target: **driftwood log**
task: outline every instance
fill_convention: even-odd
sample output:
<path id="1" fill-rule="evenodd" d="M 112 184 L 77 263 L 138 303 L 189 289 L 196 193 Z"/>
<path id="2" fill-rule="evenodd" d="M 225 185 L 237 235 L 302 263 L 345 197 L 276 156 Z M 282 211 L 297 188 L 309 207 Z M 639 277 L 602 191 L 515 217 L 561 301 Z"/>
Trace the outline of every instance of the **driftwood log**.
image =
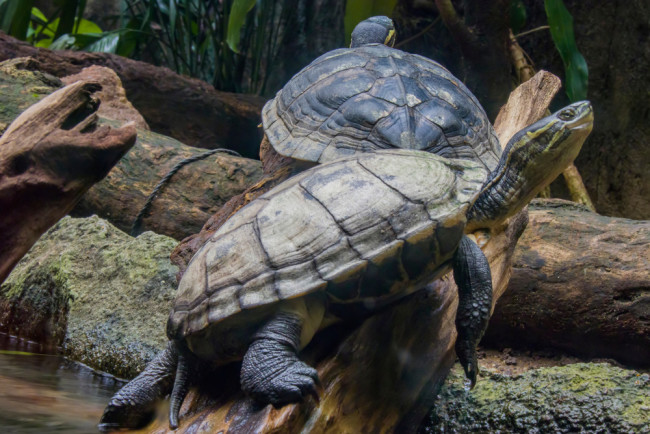
<path id="1" fill-rule="evenodd" d="M 241 394 L 237 380 L 237 367 L 226 368 L 209 376 L 186 400 L 181 410 L 181 425 L 177 432 L 226 432 L 283 433 L 304 432 L 319 433 L 330 432 L 343 433 L 412 432 L 416 431 L 455 359 L 453 347 L 456 336 L 454 321 L 457 302 L 456 288 L 451 276 L 447 275 L 395 306 L 373 316 L 354 329 L 338 333 L 325 331 L 317 336 L 303 355 L 318 371 L 323 387 L 320 402 L 309 400 L 299 405 L 290 405 L 277 410 L 271 407 L 257 408 Z M 483 249 L 491 265 L 495 302 L 507 287 L 515 244 L 527 223 L 527 212 L 523 211 L 488 235 L 477 233 L 479 239 L 488 240 Z M 528 114 L 519 118 L 519 124 L 511 129 L 518 130 L 536 120 L 536 105 L 542 103 L 544 110 L 559 87 L 558 79 L 547 72 L 526 83 L 508 102 L 505 112 Z M 166 418 L 162 415 L 145 431 L 160 433 L 168 431 Z M 496 133 L 509 130 L 504 122 Z M 247 202 L 244 194 L 239 202 Z M 509 137 L 500 136 L 504 143 Z M 545 97 L 537 99 L 540 91 Z"/>
<path id="2" fill-rule="evenodd" d="M 552 348 L 587 357 L 611 358 L 620 362 L 646 368 L 650 367 L 650 222 L 601 216 L 564 200 L 536 201 L 530 212 L 530 224 L 519 241 L 513 262 L 513 274 L 506 292 L 497 305 L 483 342 L 489 346 L 542 349 Z"/>
<path id="3" fill-rule="evenodd" d="M 83 80 L 99 83 L 102 88 L 93 95 L 102 102 L 96 112 L 99 116 L 98 123 L 119 126 L 131 121 L 137 126 L 138 138 L 136 144 L 111 171 L 109 175 L 90 189 L 70 213 L 75 216 L 99 215 L 128 233 L 135 219 L 154 187 L 174 165 L 185 158 L 200 155 L 204 150 L 187 146 L 173 139 L 147 130 L 146 122 L 127 100 L 119 79 L 111 69 L 97 66 L 86 68 L 79 74 L 59 79 L 37 70 L 38 62 L 30 58 L 19 58 L 0 62 L 0 132 L 3 125 L 8 126 L 23 110 L 67 83 Z M 151 208 L 143 222 L 143 230 L 150 230 L 179 239 L 199 231 L 205 221 L 229 199 L 260 179 L 262 172 L 260 161 L 220 154 L 189 164 L 172 177 L 154 200 Z"/>
<path id="4" fill-rule="evenodd" d="M 223 154 L 215 154 L 187 165 L 180 169 L 163 188 L 153 201 L 150 209 L 143 220 L 142 229 L 169 236 L 179 240 L 199 230 L 207 219 L 234 195 L 238 194 L 260 178 L 262 174 L 260 161 Z M 85 194 L 71 214 L 78 217 L 96 214 L 128 233 L 149 195 L 160 180 L 181 160 L 202 154 L 205 150 L 184 145 L 176 140 L 153 132 L 138 130 L 138 137 L 135 145 L 102 181 L 98 183 Z"/>
<path id="5" fill-rule="evenodd" d="M 71 51 L 53 51 L 34 47 L 0 32 L 0 61 L 20 57 L 33 57 L 39 70 L 60 78 L 78 73 L 85 67 L 93 65 L 105 66 L 114 70 L 122 81 L 128 99 L 143 116 L 153 131 L 175 138 L 188 145 L 209 148 L 229 147 L 250 158 L 256 158 L 262 133 L 258 127 L 261 109 L 265 101 L 262 97 L 217 91 L 210 85 L 200 80 L 177 74 L 166 68 L 151 65 L 108 53 L 95 53 Z"/>
<path id="6" fill-rule="evenodd" d="M 95 111 L 98 103 L 91 95 L 100 88 L 98 84 L 90 82 L 77 82 L 55 92 L 29 108 L 10 124 L 0 139 L 0 267 L 0 283 L 4 280 L 16 263 L 46 230 L 68 213 L 86 190 L 105 176 L 134 143 L 136 132 L 133 124 L 116 129 L 106 126 L 97 127 Z"/>

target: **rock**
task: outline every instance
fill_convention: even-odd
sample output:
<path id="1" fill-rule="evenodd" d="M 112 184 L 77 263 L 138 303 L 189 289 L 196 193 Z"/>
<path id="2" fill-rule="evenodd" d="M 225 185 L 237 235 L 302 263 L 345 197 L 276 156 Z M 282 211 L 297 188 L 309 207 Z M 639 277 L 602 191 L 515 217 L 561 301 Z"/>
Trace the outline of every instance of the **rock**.
<path id="1" fill-rule="evenodd" d="M 622 369 L 606 363 L 577 363 L 566 366 L 536 369 L 511 377 L 483 370 L 481 377 L 472 391 L 466 390 L 461 365 L 455 366 L 439 394 L 429 416 L 420 429 L 420 434 L 441 433 L 491 433 L 496 432 L 519 433 L 567 433 L 571 432 L 614 433 L 650 432 L 650 376 L 632 370 Z"/>
<path id="2" fill-rule="evenodd" d="M 165 324 L 175 293 L 175 275 L 178 269 L 169 262 L 169 254 L 176 243 L 173 239 L 147 232 L 136 238 L 130 237 L 104 220 L 95 216 L 86 219 L 64 218 L 46 233 L 23 258 L 0 288 L 0 330 L 18 336 L 53 346 L 60 346 L 64 355 L 89 366 L 122 377 L 133 377 L 166 343 Z"/>
<path id="3" fill-rule="evenodd" d="M 116 72 L 122 82 L 129 100 L 145 119 L 153 131 L 172 137 L 188 145 L 212 149 L 222 147 L 233 149 L 250 158 L 257 158 L 262 132 L 258 127 L 261 118 L 260 113 L 265 99 L 258 96 L 217 91 L 211 85 L 200 80 L 177 74 L 168 69 L 129 59 L 110 53 L 67 51 L 53 51 L 35 47 L 1 33 L 0 38 L 0 61 L 20 57 L 33 57 L 39 70 L 60 78 L 78 73 L 85 67 L 96 65 L 108 67 Z"/>
<path id="4" fill-rule="evenodd" d="M 642 367 L 650 367 L 650 251 L 650 221 L 639 221 L 601 216 L 573 203 L 560 200 L 537 200 L 530 208 L 530 222 L 517 246 L 513 264 L 513 273 L 507 290 L 497 304 L 482 344 L 493 347 L 552 348 L 587 357 L 611 358 L 620 362 Z"/>
<path id="5" fill-rule="evenodd" d="M 77 74 L 63 77 L 61 81 L 65 84 L 70 84 L 76 81 L 83 80 L 97 82 L 103 87 L 96 95 L 101 100 L 101 104 L 97 110 L 97 114 L 102 117 L 108 119 L 125 122 L 132 121 L 138 129 L 149 130 L 150 128 L 140 113 L 137 111 L 126 97 L 126 93 L 118 76 L 112 69 L 100 66 L 91 66 L 83 69 Z"/>

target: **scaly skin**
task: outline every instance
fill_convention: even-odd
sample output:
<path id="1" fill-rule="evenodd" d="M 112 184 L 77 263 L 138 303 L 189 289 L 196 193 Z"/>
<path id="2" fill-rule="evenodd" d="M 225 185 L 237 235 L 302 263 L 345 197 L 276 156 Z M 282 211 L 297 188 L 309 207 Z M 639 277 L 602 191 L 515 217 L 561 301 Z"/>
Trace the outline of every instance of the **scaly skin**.
<path id="1" fill-rule="evenodd" d="M 136 429 L 144 426 L 153 418 L 156 402 L 171 392 L 174 378 L 177 369 L 178 359 L 178 351 L 174 343 L 170 342 L 167 348 L 159 353 L 138 376 L 126 385 L 114 395 L 105 410 L 100 420 L 99 427 L 100 431 L 112 431 L 119 428 L 127 428 Z"/>
<path id="2" fill-rule="evenodd" d="M 473 388 L 476 381 L 478 366 L 476 348 L 488 325 L 492 303 L 492 285 L 491 274 L 488 261 L 476 243 L 466 236 L 463 236 L 453 260 L 453 269 L 454 279 L 458 287 L 459 300 L 455 322 L 458 335 L 455 346 L 456 353 Z"/>
<path id="3" fill-rule="evenodd" d="M 290 403 L 301 402 L 307 395 L 311 395 L 318 399 L 316 387 L 319 383 L 318 372 L 300 360 L 297 355 L 300 345 L 302 322 L 298 316 L 287 312 L 279 314 L 265 325 L 256 335 L 243 360 L 241 371 L 241 385 L 243 391 L 260 403 L 265 404 L 271 403 L 274 407 L 278 408 Z"/>

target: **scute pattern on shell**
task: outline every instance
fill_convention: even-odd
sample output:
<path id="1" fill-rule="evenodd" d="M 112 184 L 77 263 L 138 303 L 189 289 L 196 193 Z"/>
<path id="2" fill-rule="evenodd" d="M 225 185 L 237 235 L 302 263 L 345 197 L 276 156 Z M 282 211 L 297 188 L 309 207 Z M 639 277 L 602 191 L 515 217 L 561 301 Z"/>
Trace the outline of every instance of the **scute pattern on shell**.
<path id="1" fill-rule="evenodd" d="M 355 48 L 334 50 L 317 59 L 293 77 L 263 109 L 263 123 L 266 135 L 278 153 L 292 158 L 320 163 L 374 149 L 393 148 L 422 150 L 446 157 L 466 159 L 482 163 L 489 171 L 496 167 L 501 152 L 497 137 L 482 107 L 465 85 L 439 64 L 426 58 L 378 44 Z"/>
<path id="2" fill-rule="evenodd" d="M 325 291 L 333 303 L 346 303 L 394 297 L 417 289 L 418 282 L 427 283 L 445 261 L 449 260 L 462 236 L 467 208 L 475 199 L 488 173 L 481 165 L 470 161 L 445 159 L 428 153 L 398 150 L 382 150 L 317 166 L 293 177 L 255 200 L 232 216 L 195 255 L 180 283 L 177 298 L 168 323 L 169 339 L 181 339 L 215 325 L 242 312 L 319 291 Z"/>

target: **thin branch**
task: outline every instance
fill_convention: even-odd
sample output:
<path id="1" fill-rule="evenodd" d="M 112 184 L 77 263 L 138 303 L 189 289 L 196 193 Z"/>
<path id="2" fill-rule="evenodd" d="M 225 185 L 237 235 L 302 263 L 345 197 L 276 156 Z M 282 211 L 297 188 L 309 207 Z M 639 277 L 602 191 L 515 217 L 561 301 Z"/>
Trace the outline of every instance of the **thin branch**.
<path id="1" fill-rule="evenodd" d="M 401 41 L 395 45 L 395 48 L 398 48 L 420 37 L 429 31 L 441 18 L 439 15 L 436 19 L 435 19 L 421 31 L 402 41 Z"/>
<path id="2" fill-rule="evenodd" d="M 535 32 L 543 30 L 550 29 L 550 26 L 549 25 L 545 25 L 523 32 L 519 33 L 513 37 L 517 38 L 531 34 Z"/>
<path id="3" fill-rule="evenodd" d="M 434 0 L 441 18 L 452 34 L 453 37 L 459 41 L 459 43 L 466 45 L 470 50 L 474 45 L 474 39 L 472 34 L 465 24 L 460 18 L 455 10 L 451 0 Z"/>

